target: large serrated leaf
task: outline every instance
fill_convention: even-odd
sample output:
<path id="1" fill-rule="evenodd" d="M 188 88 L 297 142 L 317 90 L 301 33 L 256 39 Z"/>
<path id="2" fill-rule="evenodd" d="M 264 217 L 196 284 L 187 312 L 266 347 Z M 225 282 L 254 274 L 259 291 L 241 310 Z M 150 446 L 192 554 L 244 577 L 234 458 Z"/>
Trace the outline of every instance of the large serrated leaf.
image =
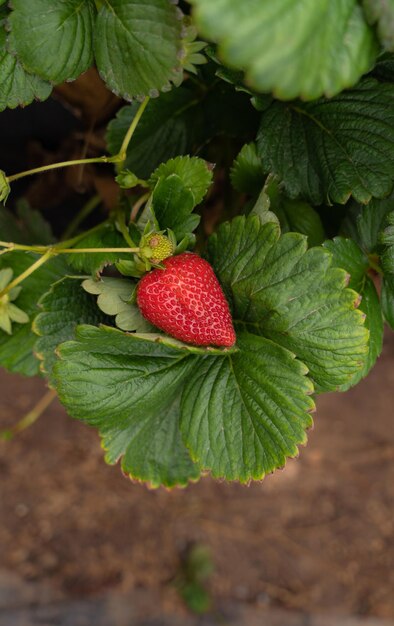
<path id="1" fill-rule="evenodd" d="M 11 29 L 12 46 L 25 69 L 30 72 L 35 73 L 43 79 L 56 83 L 75 79 L 93 64 L 93 29 L 95 14 L 95 5 L 93 0 L 32 0 L 12 0 L 12 6 L 13 10 L 9 18 Z"/>
<path id="2" fill-rule="evenodd" d="M 25 106 L 31 103 L 34 99 L 43 100 L 47 99 L 51 93 L 52 89 L 51 84 L 43 80 L 39 76 L 27 72 L 17 58 L 8 52 L 6 45 L 6 33 L 4 25 L 0 23 L 0 112 L 9 107 L 12 109 L 18 106 Z"/>
<path id="3" fill-rule="evenodd" d="M 363 314 L 356 309 L 360 297 L 353 291 L 346 288 L 346 272 L 332 267 L 332 255 L 322 247 L 307 249 L 307 238 L 296 233 L 288 233 L 280 237 L 278 226 L 272 223 L 262 224 L 258 218 L 252 216 L 247 219 L 240 217 L 222 225 L 210 239 L 208 244 L 209 258 L 233 307 L 233 315 L 237 326 L 268 338 L 295 353 L 309 368 L 311 377 L 320 391 L 335 389 L 349 380 L 364 364 L 368 349 L 368 332 L 363 325 Z"/>
<path id="4" fill-rule="evenodd" d="M 22 200 L 17 203 L 16 212 L 13 213 L 4 207 L 0 205 L 0 234 L 3 241 L 26 244 L 35 244 L 46 245 L 54 242 L 54 236 L 50 225 L 44 218 L 40 212 L 31 208 L 25 200 Z"/>
<path id="5" fill-rule="evenodd" d="M 154 487 L 163 484 L 167 486 L 184 485 L 190 480 L 197 480 L 199 471 L 190 459 L 180 437 L 177 400 L 182 384 L 196 365 L 199 358 L 176 346 L 127 334 L 105 327 L 99 329 L 89 326 L 83 326 L 78 329 L 75 341 L 63 344 L 59 349 L 60 359 L 54 369 L 55 385 L 61 400 L 72 416 L 98 428 L 102 437 L 107 461 L 113 464 L 122 456 L 122 469 L 133 478 L 150 482 Z"/>
<path id="6" fill-rule="evenodd" d="M 181 49 L 181 36 L 182 24 L 176 6 L 167 0 L 106 0 L 98 15 L 95 33 L 95 53 L 98 69 L 102 78 L 113 92 L 127 100 L 131 100 L 136 97 L 159 95 L 159 91 L 170 88 L 170 81 L 176 79 L 180 65 L 178 54 Z"/>
<path id="7" fill-rule="evenodd" d="M 95 325 L 112 323 L 110 318 L 101 312 L 97 305 L 94 297 L 83 290 L 79 280 L 70 277 L 66 277 L 52 285 L 48 292 L 43 295 L 39 302 L 40 311 L 33 324 L 33 330 L 39 337 L 35 344 L 34 350 L 41 362 L 41 370 L 51 379 L 53 367 L 57 360 L 55 350 L 60 343 L 73 339 L 76 327 L 82 323 Z"/>
<path id="8" fill-rule="evenodd" d="M 15 325 L 12 336 L 7 336 L 0 331 L 0 365 L 12 372 L 33 376 L 39 372 L 39 363 L 33 353 L 36 337 L 31 328 L 31 324 Z M 39 311 L 37 302 L 53 283 L 58 280 L 66 273 L 67 269 L 63 259 L 55 257 L 38 269 L 21 283 L 22 289 L 15 303 L 19 308 L 29 315 L 31 321 Z M 19 275 L 37 260 L 38 255 L 19 251 L 8 253 L 0 258 L 0 268 L 9 267 L 13 269 L 15 277 Z"/>
<path id="9" fill-rule="evenodd" d="M 285 349 L 262 337 L 243 332 L 238 335 L 239 353 L 225 359 L 209 359 L 201 362 L 195 374 L 186 384 L 182 399 L 181 427 L 184 439 L 193 457 L 203 469 L 210 469 L 213 476 L 244 482 L 254 479 L 261 479 L 267 474 L 284 465 L 287 457 L 296 456 L 298 452 L 297 446 L 306 442 L 305 429 L 313 425 L 309 413 L 315 406 L 310 396 L 314 387 L 306 376 L 307 368 Z"/>
<path id="10" fill-rule="evenodd" d="M 226 64 L 238 69 L 244 70 L 247 84 L 258 91 L 273 91 L 278 98 L 291 99 L 299 96 L 305 99 L 314 99 L 324 94 L 330 97 L 355 83 L 371 67 L 378 49 L 373 32 L 366 24 L 361 7 L 356 0 L 274 0 L 191 0 L 195 7 L 194 15 L 201 34 L 219 43 L 219 54 Z"/>
<path id="11" fill-rule="evenodd" d="M 366 203 L 373 197 L 382 198 L 392 190 L 394 179 L 394 85 L 382 84 L 372 79 L 364 79 L 358 86 L 331 99 L 321 99 L 312 103 L 296 103 L 286 104 L 275 101 L 262 112 L 261 124 L 257 140 L 258 150 L 267 172 L 271 171 L 280 177 L 289 196 L 294 198 L 301 196 L 316 204 L 331 202 L 345 203 L 351 195 L 359 202 Z"/>

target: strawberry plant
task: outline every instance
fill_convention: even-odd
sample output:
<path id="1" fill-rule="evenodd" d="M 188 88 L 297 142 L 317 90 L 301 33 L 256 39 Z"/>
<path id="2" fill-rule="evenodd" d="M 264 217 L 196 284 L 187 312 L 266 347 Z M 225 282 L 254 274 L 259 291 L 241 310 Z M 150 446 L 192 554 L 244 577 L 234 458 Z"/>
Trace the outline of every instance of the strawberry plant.
<path id="1" fill-rule="evenodd" d="M 58 84 L 74 80 L 94 65 L 108 90 L 124 100 L 105 130 L 106 154 L 78 155 L 70 160 L 41 164 L 20 172 L 0 171 L 0 364 L 12 373 L 46 376 L 50 390 L 28 422 L 57 395 L 70 415 L 98 429 L 108 464 L 120 462 L 124 474 L 154 486 L 184 486 L 209 471 L 213 477 L 247 483 L 279 468 L 305 444 L 319 393 L 348 390 L 369 373 L 382 349 L 384 321 L 394 329 L 394 3 L 375 0 L 243 0 L 193 0 L 177 4 L 168 0 L 0 0 L 0 111 L 48 99 Z M 18 198 L 16 181 L 77 165 L 109 169 L 117 187 L 117 200 L 108 210 L 102 197 L 91 196 L 78 214 L 66 208 L 67 231 L 56 239 L 39 209 Z"/>

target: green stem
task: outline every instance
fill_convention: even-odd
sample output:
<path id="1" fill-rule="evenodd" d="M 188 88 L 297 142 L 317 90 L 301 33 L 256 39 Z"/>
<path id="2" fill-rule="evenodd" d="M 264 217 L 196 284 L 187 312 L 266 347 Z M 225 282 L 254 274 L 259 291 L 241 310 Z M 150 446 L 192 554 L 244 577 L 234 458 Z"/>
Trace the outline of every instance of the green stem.
<path id="1" fill-rule="evenodd" d="M 9 176 L 5 179 L 10 183 L 13 182 L 24 177 L 56 169 L 77 165 L 93 163 L 106 163 L 117 162 L 118 156 L 114 157 L 101 156 L 96 158 L 80 159 L 62 162 L 51 164 L 28 170 Z"/>
<path id="2" fill-rule="evenodd" d="M 37 270 L 41 266 L 45 264 L 54 254 L 53 249 L 48 249 L 45 254 L 29 267 L 21 274 L 8 284 L 0 293 L 0 298 L 10 291 Z"/>
<path id="3" fill-rule="evenodd" d="M 77 230 L 80 225 L 94 210 L 100 203 L 101 199 L 99 195 L 95 195 L 85 204 L 69 224 L 63 234 L 62 239 L 66 240 Z"/>
<path id="4" fill-rule="evenodd" d="M 11 428 L 0 432 L 0 439 L 10 440 L 17 434 L 30 426 L 38 420 L 39 418 L 49 406 L 56 397 L 56 390 L 49 390 L 25 416 Z"/>
<path id="5" fill-rule="evenodd" d="M 123 169 L 127 154 L 127 149 L 129 145 L 130 141 L 141 118 L 149 101 L 149 97 L 145 97 L 138 110 L 123 140 L 121 147 L 117 156 L 119 157 L 118 166 L 118 170 Z"/>
<path id="6" fill-rule="evenodd" d="M 122 248 L 115 247 L 113 248 L 70 248 L 52 249 L 52 253 L 55 255 L 62 254 L 69 254 L 92 253 L 135 253 L 139 252 L 140 248 L 136 247 L 130 248 L 132 247 Z"/>

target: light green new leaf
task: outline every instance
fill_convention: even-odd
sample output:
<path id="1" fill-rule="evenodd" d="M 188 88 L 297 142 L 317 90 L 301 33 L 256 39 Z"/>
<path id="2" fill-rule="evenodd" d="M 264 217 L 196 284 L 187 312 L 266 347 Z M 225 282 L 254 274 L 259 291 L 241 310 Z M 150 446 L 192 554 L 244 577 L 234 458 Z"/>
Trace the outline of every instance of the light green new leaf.
<path id="1" fill-rule="evenodd" d="M 55 351 L 59 344 L 65 341 L 73 339 L 76 327 L 81 323 L 96 325 L 101 323 L 110 324 L 110 319 L 100 311 L 95 302 L 95 298 L 85 292 L 80 285 L 80 281 L 74 278 L 66 277 L 52 285 L 48 292 L 43 295 L 39 302 L 40 312 L 35 319 L 33 325 L 33 330 L 39 337 L 35 343 L 34 352 L 41 361 L 41 369 L 51 380 L 53 367 L 57 360 Z"/>
<path id="2" fill-rule="evenodd" d="M 175 236 L 178 241 L 182 240 L 188 233 L 192 233 L 198 225 L 200 221 L 200 216 L 192 213 L 196 203 L 195 198 L 191 190 L 187 189 L 178 175 L 173 174 L 165 178 L 160 179 L 153 192 L 152 197 L 152 207 L 154 211 L 155 217 L 161 229 L 169 228 L 173 231 Z"/>
<path id="3" fill-rule="evenodd" d="M 201 203 L 211 184 L 213 176 L 212 169 L 207 162 L 200 158 L 187 156 L 179 156 L 163 163 L 154 171 L 148 182 L 153 189 L 159 181 L 175 174 L 180 178 L 185 188 L 192 192 L 196 205 Z"/>
<path id="4" fill-rule="evenodd" d="M 237 339 L 240 352 L 227 358 L 207 359 L 201 361 L 198 368 L 186 384 L 183 392 L 181 426 L 183 436 L 194 460 L 204 469 L 210 469 L 213 476 L 244 482 L 254 479 L 262 479 L 264 475 L 284 466 L 287 457 L 298 455 L 298 445 L 306 443 L 305 429 L 312 425 L 310 413 L 315 407 L 310 395 L 314 386 L 306 376 L 307 368 L 288 351 L 263 337 L 241 332 Z"/>
<path id="5" fill-rule="evenodd" d="M 13 329 L 13 334 L 9 337 L 0 332 L 0 365 L 12 372 L 32 376 L 37 374 L 39 370 L 39 363 L 33 353 L 36 337 L 31 328 L 31 324 L 17 324 Z M 39 311 L 37 303 L 41 296 L 48 291 L 52 283 L 60 279 L 68 270 L 63 258 L 55 257 L 38 269 L 22 283 L 22 290 L 14 303 L 32 320 Z M 15 251 L 0 257 L 0 267 L 12 267 L 15 277 L 19 275 L 37 260 L 38 255 L 30 253 Z"/>
<path id="6" fill-rule="evenodd" d="M 383 46 L 387 49 L 393 51 L 394 49 L 394 0 L 363 0 L 363 6 L 367 19 L 370 24 L 376 24 L 379 38 Z"/>
<path id="7" fill-rule="evenodd" d="M 127 100 L 144 96 L 158 96 L 160 91 L 169 89 L 171 81 L 175 80 L 180 69 L 178 54 L 182 46 L 181 37 L 182 25 L 181 16 L 175 6 L 167 0 L 106 0 L 98 15 L 95 32 L 95 53 L 97 66 L 101 76 L 109 88 L 118 95 Z"/>
<path id="8" fill-rule="evenodd" d="M 26 72 L 19 60 L 8 51 L 6 47 L 6 39 L 7 37 L 4 25 L 0 21 L 0 112 L 9 107 L 12 109 L 18 106 L 25 106 L 31 103 L 34 99 L 43 100 L 47 99 L 51 93 L 52 89 L 51 84 L 43 80 L 39 76 Z"/>
<path id="9" fill-rule="evenodd" d="M 308 366 L 311 377 L 320 391 L 335 389 L 347 382 L 364 364 L 368 349 L 368 332 L 363 325 L 363 314 L 356 309 L 359 302 L 359 295 L 346 287 L 346 271 L 332 267 L 332 255 L 322 247 L 307 249 L 307 238 L 297 233 L 287 233 L 280 237 L 278 226 L 272 223 L 262 225 L 257 217 L 237 217 L 230 223 L 224 223 L 210 239 L 208 244 L 209 258 L 233 308 L 233 317 L 240 328 L 246 327 L 249 331 L 263 336 L 290 350 Z"/>
<path id="10" fill-rule="evenodd" d="M 329 249 L 333 256 L 333 266 L 345 269 L 350 275 L 349 287 L 360 293 L 362 298 L 359 308 L 366 316 L 365 326 L 369 331 L 369 345 L 368 354 L 363 368 L 356 372 L 352 378 L 341 387 L 342 392 L 355 385 L 370 372 L 381 352 L 383 344 L 383 321 L 381 308 L 378 295 L 373 282 L 367 274 L 369 267 L 368 257 L 353 240 L 337 237 L 333 240 L 329 240 L 324 243 L 325 248 Z"/>
<path id="11" fill-rule="evenodd" d="M 148 178 L 156 167 L 161 163 L 172 157 L 193 151 L 195 145 L 199 143 L 203 128 L 203 121 L 201 109 L 196 106 L 195 93 L 184 87 L 180 87 L 149 102 L 134 134 L 128 149 L 125 167 L 131 170 L 139 177 Z M 114 155 L 118 153 L 125 135 L 139 107 L 138 103 L 122 107 L 114 119 L 109 124 L 106 138 L 109 152 Z"/>
<path id="12" fill-rule="evenodd" d="M 120 259 L 132 259 L 132 253 L 122 252 L 124 253 L 112 252 L 99 252 L 95 253 L 75 253 L 68 255 L 68 264 L 78 272 L 95 274 L 99 274 L 103 269 L 107 265 L 113 264 Z M 72 247 L 75 249 L 82 248 L 127 248 L 128 246 L 123 237 L 116 229 L 113 223 L 106 223 L 94 232 L 87 235 Z"/>
<path id="13" fill-rule="evenodd" d="M 180 348 L 149 338 L 143 338 L 105 327 L 99 329 L 89 326 L 78 327 L 76 341 L 64 343 L 59 349 L 60 359 L 54 369 L 55 384 L 62 402 L 72 416 L 98 428 L 102 437 L 107 462 L 115 463 L 122 457 L 122 470 L 134 479 L 148 481 L 153 487 L 161 484 L 171 487 L 175 485 L 185 485 L 190 480 L 196 480 L 199 475 L 198 469 L 192 462 L 181 440 L 179 429 L 179 413 L 177 401 L 182 384 L 189 377 L 199 358 Z"/>
<path id="14" fill-rule="evenodd" d="M 244 71 L 246 83 L 257 91 L 272 91 L 280 99 L 292 99 L 299 96 L 304 99 L 314 99 L 324 94 L 329 97 L 356 83 L 363 73 L 367 72 L 373 63 L 378 50 L 373 31 L 366 25 L 362 9 L 356 0 L 217 0 L 191 0 L 195 8 L 194 17 L 202 35 L 219 43 L 218 51 L 225 64 Z"/>
<path id="15" fill-rule="evenodd" d="M 394 85 L 378 83 L 375 79 L 365 79 L 356 87 L 331 99 L 322 99 L 312 103 L 292 103 L 286 104 L 275 101 L 263 111 L 257 141 L 258 151 L 266 171 L 276 173 L 284 184 L 287 194 L 293 198 L 301 196 L 316 205 L 329 202 L 345 203 L 351 195 L 359 202 L 366 203 L 373 197 L 382 198 L 390 193 L 394 180 Z"/>
<path id="16" fill-rule="evenodd" d="M 93 0 L 32 0 L 12 0 L 12 11 L 9 17 L 11 32 L 12 47 L 26 70 L 37 74 L 43 79 L 56 83 L 75 79 L 93 64 L 93 29 L 96 10 Z"/>

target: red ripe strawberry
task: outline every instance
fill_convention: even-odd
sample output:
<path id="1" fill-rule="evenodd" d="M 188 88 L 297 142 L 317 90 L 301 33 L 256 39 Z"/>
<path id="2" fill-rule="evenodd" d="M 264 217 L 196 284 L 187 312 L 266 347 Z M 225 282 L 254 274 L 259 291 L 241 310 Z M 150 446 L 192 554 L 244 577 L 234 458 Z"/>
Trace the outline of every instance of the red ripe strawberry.
<path id="1" fill-rule="evenodd" d="M 182 341 L 202 346 L 211 345 L 231 347 L 235 342 L 236 338 L 228 305 L 222 290 L 210 264 L 194 253 L 184 253 L 177 256 L 169 257 L 162 262 L 166 269 L 156 269 L 144 275 L 138 284 L 137 299 L 138 305 L 143 316 L 150 322 L 170 335 Z"/>

